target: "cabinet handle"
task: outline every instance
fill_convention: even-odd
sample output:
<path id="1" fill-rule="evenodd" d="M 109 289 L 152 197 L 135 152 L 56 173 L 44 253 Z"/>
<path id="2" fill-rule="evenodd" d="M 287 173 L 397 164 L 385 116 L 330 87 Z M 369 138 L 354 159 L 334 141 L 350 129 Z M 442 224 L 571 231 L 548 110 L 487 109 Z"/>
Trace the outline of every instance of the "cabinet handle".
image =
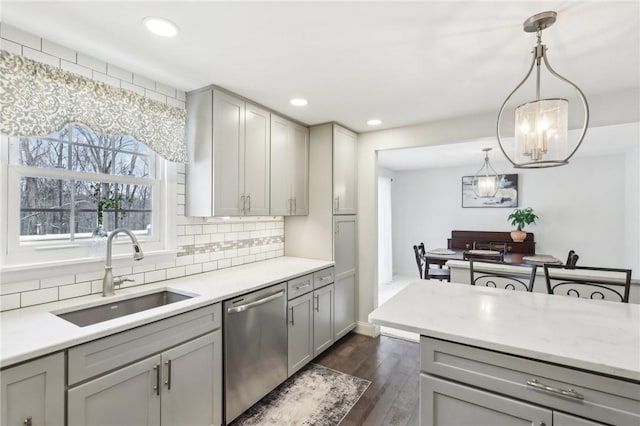
<path id="1" fill-rule="evenodd" d="M 315 302 L 315 311 L 318 312 L 319 312 L 319 295 L 315 295 L 317 296 L 314 296 Z"/>
<path id="2" fill-rule="evenodd" d="M 160 370 L 159 365 L 155 364 L 154 367 L 153 367 L 156 372 L 156 383 L 154 387 L 152 389 L 156 391 L 156 395 L 159 396 L 160 394 Z"/>
<path id="3" fill-rule="evenodd" d="M 245 208 L 245 196 L 243 193 L 240 197 L 240 209 L 244 214 Z"/>
<path id="4" fill-rule="evenodd" d="M 169 390 L 171 389 L 172 369 L 172 364 L 171 360 L 169 360 L 164 363 L 167 365 L 167 379 L 165 382 L 166 386 L 167 384 L 167 389 Z"/>
<path id="5" fill-rule="evenodd" d="M 292 307 L 290 308 L 291 316 L 291 320 L 290 322 L 293 327 L 294 325 L 294 308 Z"/>
<path id="6" fill-rule="evenodd" d="M 309 282 L 308 280 L 305 284 L 299 285 L 295 287 L 295 290 L 299 290 L 310 286 L 311 284 L 310 280 Z"/>
<path id="7" fill-rule="evenodd" d="M 248 207 L 247 211 L 251 212 L 251 194 L 248 194 Z"/>
<path id="8" fill-rule="evenodd" d="M 546 385 L 540 382 L 535 379 L 531 379 L 526 382 L 527 385 L 536 389 L 551 393 L 558 395 L 572 398 L 580 400 L 584 400 L 584 396 L 572 389 L 566 390 Z"/>
<path id="9" fill-rule="evenodd" d="M 32 418 L 33 417 L 29 416 L 24 419 L 23 424 L 26 426 L 32 426 Z"/>

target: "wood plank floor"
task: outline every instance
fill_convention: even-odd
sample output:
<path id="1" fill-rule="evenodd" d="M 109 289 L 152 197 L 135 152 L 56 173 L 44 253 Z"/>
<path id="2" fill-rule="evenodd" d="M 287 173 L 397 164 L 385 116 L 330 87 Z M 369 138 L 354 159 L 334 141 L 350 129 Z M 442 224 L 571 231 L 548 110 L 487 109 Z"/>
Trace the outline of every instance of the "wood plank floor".
<path id="1" fill-rule="evenodd" d="M 419 426 L 419 344 L 384 336 L 373 338 L 352 333 L 343 338 L 313 361 L 326 367 L 372 381 L 371 385 L 343 421 L 340 426 L 367 425 L 398 425 Z"/>

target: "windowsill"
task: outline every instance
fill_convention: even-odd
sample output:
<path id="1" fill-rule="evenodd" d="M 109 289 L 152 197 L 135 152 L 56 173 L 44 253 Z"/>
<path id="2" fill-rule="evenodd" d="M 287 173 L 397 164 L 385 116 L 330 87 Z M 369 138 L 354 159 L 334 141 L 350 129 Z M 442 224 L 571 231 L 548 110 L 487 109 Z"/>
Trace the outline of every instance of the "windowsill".
<path id="1" fill-rule="evenodd" d="M 25 264 L 6 266 L 0 267 L 0 283 L 9 283 L 82 273 L 88 273 L 104 270 L 105 258 L 103 257 L 72 259 L 64 261 L 56 261 L 33 264 Z M 151 252 L 145 252 L 145 257 L 140 261 L 134 261 L 130 253 L 124 254 L 114 254 L 112 257 L 112 264 L 114 268 L 133 266 L 140 266 L 167 262 L 175 259 L 177 250 L 159 250 Z"/>

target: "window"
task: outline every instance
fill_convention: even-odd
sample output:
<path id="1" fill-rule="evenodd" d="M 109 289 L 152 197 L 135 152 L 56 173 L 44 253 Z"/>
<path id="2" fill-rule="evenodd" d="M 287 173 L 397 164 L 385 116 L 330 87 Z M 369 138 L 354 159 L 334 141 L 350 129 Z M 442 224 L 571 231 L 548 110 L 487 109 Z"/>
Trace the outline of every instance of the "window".
<path id="1" fill-rule="evenodd" d="M 145 250 L 167 249 L 166 227 L 169 215 L 165 206 L 168 200 L 167 168 L 170 163 L 158 156 L 145 145 L 128 136 L 100 134 L 81 124 L 69 124 L 59 131 L 45 137 L 9 138 L 7 190 L 2 192 L 6 195 L 6 214 L 8 226 L 6 233 L 6 260 L 8 264 L 25 264 L 90 257 L 91 236 L 99 225 L 109 232 L 121 226 L 135 231 Z"/>

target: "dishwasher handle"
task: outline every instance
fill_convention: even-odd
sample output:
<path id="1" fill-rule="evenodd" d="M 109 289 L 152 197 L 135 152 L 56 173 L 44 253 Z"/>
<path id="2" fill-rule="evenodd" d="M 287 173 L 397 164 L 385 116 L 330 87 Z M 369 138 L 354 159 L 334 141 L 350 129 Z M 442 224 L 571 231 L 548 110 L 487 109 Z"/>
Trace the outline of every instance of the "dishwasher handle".
<path id="1" fill-rule="evenodd" d="M 239 313 L 251 308 L 267 303 L 280 297 L 284 296 L 285 292 L 283 289 L 279 292 L 274 294 L 258 300 L 243 305 L 232 307 L 227 309 L 227 313 L 230 314 L 235 313 Z"/>

